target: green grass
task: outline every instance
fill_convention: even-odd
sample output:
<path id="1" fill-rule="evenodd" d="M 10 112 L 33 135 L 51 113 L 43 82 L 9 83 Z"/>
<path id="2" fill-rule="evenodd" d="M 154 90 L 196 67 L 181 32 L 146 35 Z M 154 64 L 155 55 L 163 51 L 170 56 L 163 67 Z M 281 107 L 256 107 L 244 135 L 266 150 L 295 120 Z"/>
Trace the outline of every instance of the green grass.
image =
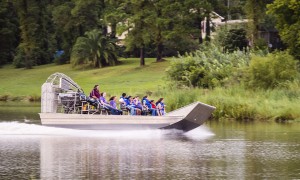
<path id="1" fill-rule="evenodd" d="M 156 63 L 154 59 L 146 58 L 146 67 L 139 67 L 139 59 L 133 58 L 121 60 L 122 64 L 117 66 L 98 69 L 72 69 L 71 65 L 67 64 L 65 65 L 54 65 L 54 64 L 39 66 L 29 70 L 23 69 L 16 69 L 11 65 L 0 68 L 0 96 L 2 97 L 7 96 L 12 99 L 28 98 L 38 98 L 40 95 L 41 87 L 42 85 L 50 75 L 56 72 L 60 72 L 65 74 L 70 77 L 82 87 L 87 95 L 89 93 L 95 84 L 99 84 L 101 92 L 105 91 L 110 95 L 120 95 L 123 91 L 133 95 L 140 94 L 144 94 L 149 91 L 152 92 L 164 85 L 165 70 L 170 63 L 167 61 Z"/>
<path id="2" fill-rule="evenodd" d="M 278 122 L 286 122 L 292 120 L 296 122 L 300 122 L 300 88 L 292 90 L 287 89 L 259 90 L 252 90 L 237 86 L 233 86 L 229 88 L 216 88 L 212 90 L 195 88 L 187 89 L 165 89 L 155 92 L 154 96 L 160 96 L 165 97 L 168 111 L 173 110 L 193 102 L 198 101 L 215 106 L 216 108 L 213 114 L 214 119 L 220 120 L 229 119 L 241 121 L 265 120 L 274 120 Z"/>

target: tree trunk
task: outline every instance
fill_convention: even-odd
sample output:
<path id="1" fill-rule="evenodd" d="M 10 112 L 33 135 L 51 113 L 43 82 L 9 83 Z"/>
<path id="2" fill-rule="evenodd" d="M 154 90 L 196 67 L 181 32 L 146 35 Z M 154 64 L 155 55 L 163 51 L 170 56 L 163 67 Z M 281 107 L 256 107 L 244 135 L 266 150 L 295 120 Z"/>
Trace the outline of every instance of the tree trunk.
<path id="1" fill-rule="evenodd" d="M 200 45 L 201 44 L 203 43 L 202 32 L 202 19 L 199 19 L 199 29 L 200 31 L 198 40 Z"/>
<path id="2" fill-rule="evenodd" d="M 24 58 L 25 62 L 24 62 L 26 70 L 27 69 L 31 69 L 33 65 L 31 59 L 31 48 L 30 50 L 29 46 L 25 46 L 24 49 L 25 56 Z M 24 23 L 25 24 L 19 24 L 24 26 L 24 27 L 21 31 L 23 30 L 23 35 L 22 40 L 24 44 L 30 43 L 29 42 L 29 29 L 28 24 Z M 23 7 L 24 13 L 23 15 L 24 21 L 22 22 L 26 21 L 28 14 L 28 4 L 27 0 L 23 0 Z"/>
<path id="3" fill-rule="evenodd" d="M 158 46 L 157 44 L 157 55 L 156 62 L 158 62 L 162 61 L 163 46 L 162 42 L 159 42 Z"/>
<path id="4" fill-rule="evenodd" d="M 103 67 L 108 65 L 108 63 L 107 63 L 105 58 L 102 56 L 100 58 L 100 67 Z"/>
<path id="5" fill-rule="evenodd" d="M 102 34 L 105 36 L 107 36 L 108 30 L 107 32 L 107 27 L 108 26 L 104 25 L 102 27 Z"/>
<path id="6" fill-rule="evenodd" d="M 140 49 L 140 66 L 145 66 L 145 62 L 144 53 L 144 47 L 143 45 Z"/>
<path id="7" fill-rule="evenodd" d="M 82 25 L 80 24 L 78 28 L 79 34 L 80 36 L 84 36 L 84 30 Z"/>
<path id="8" fill-rule="evenodd" d="M 94 66 L 97 68 L 101 67 L 101 63 L 100 65 L 99 60 L 97 56 L 97 54 L 94 58 Z"/>
<path id="9" fill-rule="evenodd" d="M 110 34 L 111 38 L 116 38 L 116 32 L 117 24 L 116 23 L 112 23 L 111 26 L 111 36 Z"/>
<path id="10" fill-rule="evenodd" d="M 160 28 L 156 39 L 157 47 L 157 55 L 156 62 L 162 61 L 163 46 L 162 39 L 161 31 Z"/>

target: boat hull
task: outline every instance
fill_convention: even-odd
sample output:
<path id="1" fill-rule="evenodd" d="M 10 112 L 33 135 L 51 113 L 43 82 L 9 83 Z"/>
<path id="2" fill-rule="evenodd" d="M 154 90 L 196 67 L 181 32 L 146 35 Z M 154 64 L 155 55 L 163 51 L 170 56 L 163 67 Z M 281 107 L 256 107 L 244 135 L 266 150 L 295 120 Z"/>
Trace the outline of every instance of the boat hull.
<path id="1" fill-rule="evenodd" d="M 51 113 L 40 113 L 40 117 L 41 119 L 42 125 L 47 126 L 65 128 L 79 129 L 86 130 L 123 130 L 156 129 L 160 129 L 171 125 L 183 119 L 183 116 L 163 116 L 159 117 L 155 116 L 156 117 L 150 116 L 132 116 L 122 115 L 118 116 L 114 115 L 97 115 L 75 114 Z"/>
<path id="2" fill-rule="evenodd" d="M 164 116 L 142 116 L 120 115 L 102 115 L 94 114 L 96 115 L 86 114 L 75 114 L 53 113 L 40 113 L 42 125 L 56 127 L 77 129 L 92 130 L 123 130 L 156 129 L 176 129 L 185 131 L 189 131 L 201 125 L 210 117 L 212 112 L 214 111 L 215 107 L 204 104 L 199 102 L 196 102 L 181 108 L 177 110 L 171 112 Z"/>

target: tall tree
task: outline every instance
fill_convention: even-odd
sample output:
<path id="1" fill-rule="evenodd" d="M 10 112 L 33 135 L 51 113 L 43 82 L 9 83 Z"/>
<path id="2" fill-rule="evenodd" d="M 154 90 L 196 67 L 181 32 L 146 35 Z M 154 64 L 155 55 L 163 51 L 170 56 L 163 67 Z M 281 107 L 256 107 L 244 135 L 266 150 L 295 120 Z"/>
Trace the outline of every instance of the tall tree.
<path id="1" fill-rule="evenodd" d="M 268 5 L 268 13 L 272 15 L 276 18 L 276 27 L 279 31 L 281 38 L 287 45 L 290 50 L 291 54 L 295 56 L 296 58 L 300 60 L 300 5 L 299 1 L 287 0 L 275 0 L 273 3 Z"/>
<path id="2" fill-rule="evenodd" d="M 186 25 L 188 25 L 188 31 L 193 37 L 198 39 L 199 44 L 202 44 L 203 42 L 202 32 L 203 30 L 203 23 L 206 16 L 207 18 L 207 24 L 210 24 L 210 14 L 212 10 L 211 5 L 207 0 L 186 0 L 185 2 L 184 0 L 185 14 L 185 21 L 187 22 Z M 210 29 L 207 30 L 210 31 Z"/>
<path id="3" fill-rule="evenodd" d="M 52 43 L 51 37 L 49 33 L 48 26 L 49 21 L 48 15 L 46 9 L 46 5 L 47 1 L 33 0 L 24 0 L 20 1 L 16 0 L 14 2 L 16 6 L 20 22 L 21 40 L 20 44 L 19 44 L 16 57 L 14 58 L 14 62 L 17 67 L 31 68 L 35 65 L 45 64 L 50 62 L 53 51 L 51 51 Z"/>
<path id="4" fill-rule="evenodd" d="M 72 47 L 75 43 L 78 36 L 83 36 L 85 32 L 89 31 L 96 28 L 101 28 L 102 26 L 101 17 L 102 19 L 103 7 L 102 0 L 86 0 L 88 1 L 80 0 L 76 0 L 58 1 L 58 0 L 53 2 L 53 6 L 49 7 L 52 9 L 52 19 L 55 26 L 55 33 L 57 44 L 57 48 L 64 50 L 66 59 L 69 59 L 71 52 Z"/>
<path id="5" fill-rule="evenodd" d="M 14 7 L 13 6 L 12 2 L 11 2 L 4 0 L 0 0 L 0 66 L 5 64 L 8 63 L 12 62 L 13 58 L 13 54 L 15 53 L 15 49 L 18 43 L 19 32 L 18 29 L 18 19 L 16 16 L 16 12 Z"/>
<path id="6" fill-rule="evenodd" d="M 246 3 L 245 7 L 245 11 L 249 20 L 250 20 L 248 24 L 249 24 L 248 33 L 252 40 L 255 45 L 257 39 L 259 38 L 258 33 L 259 27 L 262 23 L 264 20 L 266 16 L 266 5 L 272 2 L 274 0 L 247 0 Z"/>
<path id="7" fill-rule="evenodd" d="M 147 21 L 149 18 L 150 9 L 149 8 L 151 3 L 147 0 L 138 0 L 140 1 L 133 0 L 129 0 L 123 3 L 122 4 L 122 8 L 128 13 L 127 20 L 127 28 L 128 34 L 126 40 L 125 39 L 126 50 L 131 51 L 137 47 L 140 51 L 140 66 L 144 66 L 145 64 L 145 46 L 150 43 L 151 39 L 150 36 L 149 27 L 149 23 L 148 25 Z"/>

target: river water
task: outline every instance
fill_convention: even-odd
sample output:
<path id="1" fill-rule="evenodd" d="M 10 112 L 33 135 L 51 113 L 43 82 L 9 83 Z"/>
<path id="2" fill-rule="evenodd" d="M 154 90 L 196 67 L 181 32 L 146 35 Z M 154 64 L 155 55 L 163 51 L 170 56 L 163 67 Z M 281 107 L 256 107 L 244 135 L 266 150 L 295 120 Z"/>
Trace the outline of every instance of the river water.
<path id="1" fill-rule="evenodd" d="M 220 122 L 208 121 L 205 125 L 187 133 L 176 131 L 147 130 L 143 131 L 87 131 L 46 127 L 40 125 L 37 113 L 40 109 L 38 104 L 25 105 L 12 103 L 1 103 L 0 108 L 0 179 L 98 179 L 239 179 L 300 179 L 300 123 L 286 123 L 282 124 L 270 122 L 241 123 L 233 121 Z"/>

